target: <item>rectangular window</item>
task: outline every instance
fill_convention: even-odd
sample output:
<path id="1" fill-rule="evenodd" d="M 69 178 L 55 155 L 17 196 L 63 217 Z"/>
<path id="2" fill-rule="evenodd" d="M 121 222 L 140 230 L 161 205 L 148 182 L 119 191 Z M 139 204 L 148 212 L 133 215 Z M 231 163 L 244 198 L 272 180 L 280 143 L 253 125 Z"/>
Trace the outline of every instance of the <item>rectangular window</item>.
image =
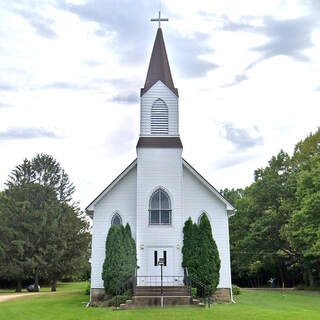
<path id="1" fill-rule="evenodd" d="M 157 255 L 157 251 L 154 251 L 154 266 L 157 266 L 158 264 L 157 258 L 158 259 Z"/>
<path id="2" fill-rule="evenodd" d="M 167 253 L 165 249 L 163 252 L 164 264 L 164 266 L 167 266 Z"/>

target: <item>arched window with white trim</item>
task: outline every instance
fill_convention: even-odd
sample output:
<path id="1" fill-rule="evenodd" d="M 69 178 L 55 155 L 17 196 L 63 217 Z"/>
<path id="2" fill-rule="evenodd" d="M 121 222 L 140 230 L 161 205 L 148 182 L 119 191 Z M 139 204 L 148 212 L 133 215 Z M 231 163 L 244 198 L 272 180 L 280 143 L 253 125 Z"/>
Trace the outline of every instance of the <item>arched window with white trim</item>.
<path id="1" fill-rule="evenodd" d="M 119 226 L 122 225 L 122 220 L 121 216 L 117 213 L 115 213 L 112 217 L 111 221 L 111 225 Z"/>
<path id="2" fill-rule="evenodd" d="M 156 134 L 161 135 L 168 134 L 168 108 L 166 104 L 163 100 L 158 98 L 153 104 L 151 110 L 151 134 Z"/>
<path id="3" fill-rule="evenodd" d="M 171 223 L 171 203 L 170 199 L 168 195 L 165 191 L 160 188 L 159 187 L 152 195 L 150 199 L 149 206 L 149 224 L 152 225 L 170 225 Z"/>

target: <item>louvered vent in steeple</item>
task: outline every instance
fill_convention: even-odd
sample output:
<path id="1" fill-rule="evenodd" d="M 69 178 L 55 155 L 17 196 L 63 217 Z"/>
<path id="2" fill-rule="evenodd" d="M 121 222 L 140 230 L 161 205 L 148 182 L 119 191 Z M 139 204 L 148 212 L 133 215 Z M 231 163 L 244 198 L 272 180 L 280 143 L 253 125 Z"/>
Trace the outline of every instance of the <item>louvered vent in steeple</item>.
<path id="1" fill-rule="evenodd" d="M 151 134 L 157 134 L 161 135 L 168 134 L 168 107 L 162 99 L 157 99 L 153 104 L 151 110 Z"/>

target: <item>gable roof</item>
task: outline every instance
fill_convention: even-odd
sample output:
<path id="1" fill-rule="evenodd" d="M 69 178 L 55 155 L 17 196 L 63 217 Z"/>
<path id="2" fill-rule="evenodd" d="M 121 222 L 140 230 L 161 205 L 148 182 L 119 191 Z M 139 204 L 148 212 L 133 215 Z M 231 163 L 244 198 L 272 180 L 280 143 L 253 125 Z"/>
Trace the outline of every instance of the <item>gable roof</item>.
<path id="1" fill-rule="evenodd" d="M 220 192 L 219 192 L 197 171 L 184 159 L 181 160 L 183 160 L 183 164 L 185 167 L 187 169 L 202 183 L 212 192 L 226 205 L 226 208 L 228 212 L 228 216 L 230 216 L 234 215 L 236 210 L 230 202 L 222 196 Z"/>
<path id="2" fill-rule="evenodd" d="M 149 66 L 145 83 L 144 88 L 142 88 L 140 96 L 143 96 L 157 81 L 161 81 L 178 97 L 178 90 L 174 86 L 167 55 L 165 45 L 161 28 L 158 28 L 154 44 Z"/>
<path id="3" fill-rule="evenodd" d="M 120 180 L 124 177 L 135 167 L 137 163 L 137 159 L 135 159 L 129 166 L 112 181 L 96 198 L 85 208 L 86 213 L 90 216 L 92 216 L 93 208 L 94 210 L 94 205 L 112 189 Z"/>
<path id="4" fill-rule="evenodd" d="M 187 169 L 203 184 L 223 202 L 226 206 L 228 212 L 228 216 L 234 215 L 236 210 L 213 186 L 199 173 L 184 159 L 182 159 L 183 166 Z M 128 167 L 109 184 L 85 209 L 87 214 L 92 217 L 95 203 L 96 205 L 100 200 L 102 198 L 123 178 L 137 165 L 137 159 L 135 159 Z"/>

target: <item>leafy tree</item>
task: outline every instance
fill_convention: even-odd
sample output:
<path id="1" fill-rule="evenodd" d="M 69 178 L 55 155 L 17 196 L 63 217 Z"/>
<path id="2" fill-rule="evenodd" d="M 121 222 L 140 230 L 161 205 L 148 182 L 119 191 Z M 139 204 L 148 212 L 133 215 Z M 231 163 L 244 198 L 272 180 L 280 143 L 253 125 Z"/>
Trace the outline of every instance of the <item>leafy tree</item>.
<path id="1" fill-rule="evenodd" d="M 319 175 L 318 171 L 320 151 L 320 129 L 296 145 L 293 157 L 282 151 L 271 159 L 266 167 L 255 170 L 255 181 L 250 186 L 239 192 L 227 189 L 223 190 L 224 196 L 232 202 L 237 209 L 237 214 L 230 219 L 230 241 L 233 281 L 243 285 L 248 285 L 248 280 L 254 287 L 264 283 L 271 277 L 276 278 L 287 285 L 294 285 L 302 280 L 303 274 L 305 284 L 316 285 L 317 277 L 319 273 L 318 215 L 319 209 L 317 205 L 318 201 L 319 184 L 317 183 Z"/>
<path id="2" fill-rule="evenodd" d="M 136 266 L 136 257 L 135 242 L 131 235 L 131 231 L 128 224 L 125 229 L 122 225 L 118 226 L 112 225 L 109 230 L 106 241 L 106 249 L 105 260 L 103 265 L 102 278 L 104 281 L 105 292 L 110 295 L 115 295 L 117 289 L 126 279 L 134 274 Z"/>
<path id="3" fill-rule="evenodd" d="M 299 203 L 299 208 L 293 212 L 288 228 L 289 241 L 295 249 L 299 256 L 300 263 L 304 271 L 305 281 L 311 286 L 315 286 L 314 274 L 320 274 L 320 252 L 319 248 L 320 242 L 320 156 L 315 156 L 310 160 L 308 162 L 308 170 L 302 170 L 299 176 L 297 191 L 297 196 Z"/>

